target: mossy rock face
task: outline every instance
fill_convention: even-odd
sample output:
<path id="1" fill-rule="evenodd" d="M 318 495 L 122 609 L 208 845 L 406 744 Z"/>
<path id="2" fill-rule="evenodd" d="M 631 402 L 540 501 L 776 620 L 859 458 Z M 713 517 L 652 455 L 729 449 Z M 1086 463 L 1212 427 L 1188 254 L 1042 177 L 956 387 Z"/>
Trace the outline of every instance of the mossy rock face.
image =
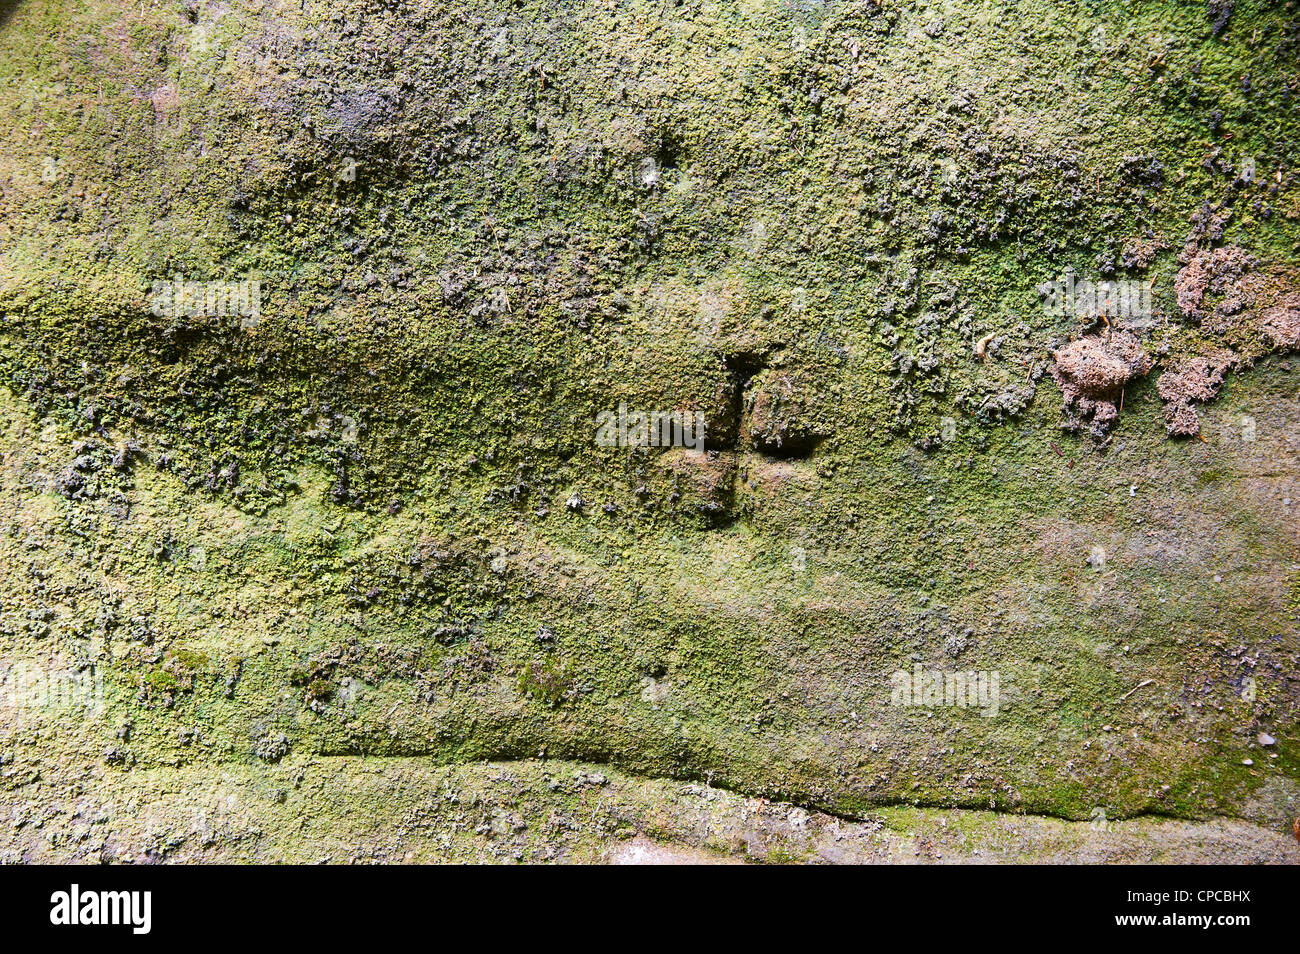
<path id="1" fill-rule="evenodd" d="M 43 785 L 86 776 L 109 788 L 128 773 L 272 772 L 320 756 L 430 756 L 441 764 L 563 758 L 861 817 L 883 806 L 1018 811 L 1072 819 L 1235 816 L 1284 832 L 1300 812 L 1298 553 L 1300 306 L 1300 6 L 1294 3 L 834 2 L 183 2 L 150 5 L 26 0 L 0 13 L 0 665 L 14 716 L 0 725 L 2 799 L 39 802 Z M 1044 302 L 1062 282 L 1140 290 L 1138 312 Z M 698 412 L 705 428 L 698 450 L 670 435 Z M 1060 390 L 1098 379 L 1085 413 Z M 602 411 L 619 421 L 616 441 L 597 439 Z M 1114 353 L 1120 373 L 1075 358 Z"/>

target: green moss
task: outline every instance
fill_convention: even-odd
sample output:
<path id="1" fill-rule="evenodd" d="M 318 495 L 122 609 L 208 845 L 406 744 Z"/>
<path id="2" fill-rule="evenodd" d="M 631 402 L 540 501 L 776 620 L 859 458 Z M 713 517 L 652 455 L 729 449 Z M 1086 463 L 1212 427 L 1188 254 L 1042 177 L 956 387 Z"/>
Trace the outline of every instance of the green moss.
<path id="1" fill-rule="evenodd" d="M 174 694 L 180 690 L 180 684 L 176 676 L 166 670 L 157 669 L 145 672 L 143 679 L 146 686 L 155 693 L 164 694 Z"/>
<path id="2" fill-rule="evenodd" d="M 126 15 L 98 4 L 22 4 L 0 34 L 0 76 L 23 93 L 0 101 L 5 269 L 0 289 L 0 379 L 6 384 L 6 519 L 46 547 L 4 539 L 5 618 L 50 627 L 72 655 L 100 653 L 117 682 L 176 697 L 168 709 L 115 699 L 112 719 L 133 721 L 139 762 L 251 760 L 249 739 L 284 733 L 300 752 L 499 760 L 546 751 L 850 812 L 903 802 L 1063 815 L 1238 812 L 1269 782 L 1294 780 L 1294 758 L 1239 766 L 1256 724 L 1290 732 L 1297 714 L 1279 679 L 1262 676 L 1256 704 L 1241 699 L 1243 658 L 1262 673 L 1286 672 L 1295 652 L 1294 532 L 1263 486 L 1295 468 L 1284 443 L 1167 442 L 1153 383 L 1131 387 L 1111 443 L 1060 432 L 1060 396 L 1045 373 L 1052 349 L 1081 329 L 1041 309 L 1036 287 L 1068 267 L 1150 281 L 1164 322 L 1149 338 L 1175 358 L 1207 344 L 1178 314 L 1172 284 L 1191 216 L 1210 200 L 1232 211 L 1222 238 L 1278 265 L 1295 259 L 1297 129 L 1285 63 L 1294 60 L 1293 11 L 1239 3 L 1229 33 L 1213 37 L 1201 4 L 857 4 L 509 5 L 342 9 L 322 3 L 231 5 L 220 21 L 170 8 Z M 1009 694 L 1003 717 L 890 708 L 888 674 L 919 661 L 936 668 L 999 669 Z M 623 402 L 640 409 L 699 408 L 708 414 L 713 456 L 596 446 L 593 418 Z M 181 272 L 196 280 L 262 279 L 260 323 L 153 315 L 149 288 Z M 770 385 L 815 446 L 760 454 L 742 427 Z M 1237 377 L 1222 402 L 1257 402 L 1281 433 L 1294 423 L 1294 387 L 1264 364 Z M 78 497 L 47 490 L 83 455 L 106 476 Z M 1151 235 L 1163 244 L 1148 268 L 1123 266 L 1123 241 Z M 339 39 L 345 32 L 406 53 L 388 65 Z M 201 726 L 206 749 L 178 749 L 177 729 Z M 1244 157 L 1266 172 L 1254 186 L 1232 185 Z M 143 450 L 117 469 L 108 451 L 130 440 Z"/>
<path id="3" fill-rule="evenodd" d="M 194 674 L 203 672 L 210 668 L 212 662 L 204 653 L 181 649 L 172 652 L 172 658 L 176 667 L 182 672 L 188 674 Z"/>
<path id="4" fill-rule="evenodd" d="M 546 706 L 556 708 L 572 697 L 575 686 L 575 679 L 568 663 L 548 658 L 540 661 L 530 661 L 521 668 L 518 678 L 518 688 L 520 693 Z"/>

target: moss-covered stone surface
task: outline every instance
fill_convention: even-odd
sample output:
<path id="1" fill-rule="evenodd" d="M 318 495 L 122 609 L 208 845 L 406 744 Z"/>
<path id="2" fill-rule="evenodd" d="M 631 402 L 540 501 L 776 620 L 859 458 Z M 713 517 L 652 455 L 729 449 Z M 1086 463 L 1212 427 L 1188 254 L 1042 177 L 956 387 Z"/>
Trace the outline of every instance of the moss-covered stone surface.
<path id="1" fill-rule="evenodd" d="M 0 4 L 0 850 L 6 860 L 653 860 L 660 851 L 767 860 L 1300 860 L 1300 520 L 1300 3 L 742 0 L 736 2 L 24 0 Z M 707 448 L 601 446 L 594 421 L 617 408 L 703 413 Z M 890 676 L 916 670 L 998 674 L 997 709 L 895 704 Z M 1045 285 L 1069 275 L 1147 290 L 1150 313 L 1101 317 L 1044 305 Z M 168 283 L 257 283 L 260 306 L 235 315 L 157 305 Z"/>

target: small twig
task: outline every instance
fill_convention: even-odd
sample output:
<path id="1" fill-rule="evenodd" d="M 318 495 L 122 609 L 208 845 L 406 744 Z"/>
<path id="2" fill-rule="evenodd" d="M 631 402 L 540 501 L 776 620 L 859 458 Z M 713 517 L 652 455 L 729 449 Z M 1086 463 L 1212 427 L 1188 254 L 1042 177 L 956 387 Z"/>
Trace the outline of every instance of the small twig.
<path id="1" fill-rule="evenodd" d="M 1123 701 L 1139 689 L 1149 685 L 1155 684 L 1157 680 L 1149 679 L 1140 683 L 1122 696 L 1116 701 Z"/>

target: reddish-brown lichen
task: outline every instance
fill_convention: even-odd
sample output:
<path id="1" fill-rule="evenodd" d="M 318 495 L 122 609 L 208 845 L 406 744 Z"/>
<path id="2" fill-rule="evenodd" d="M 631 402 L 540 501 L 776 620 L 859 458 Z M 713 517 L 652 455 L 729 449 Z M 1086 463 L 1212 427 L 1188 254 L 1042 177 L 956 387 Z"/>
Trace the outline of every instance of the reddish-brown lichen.
<path id="1" fill-rule="evenodd" d="M 1152 360 L 1136 336 L 1126 330 L 1110 329 L 1105 334 L 1081 338 L 1054 352 L 1052 374 L 1064 397 L 1066 417 L 1064 426 L 1070 430 L 1077 430 L 1090 420 L 1090 431 L 1100 436 L 1116 422 L 1125 384 L 1150 372 Z"/>
<path id="2" fill-rule="evenodd" d="M 1231 246 L 1199 251 L 1192 255 L 1175 278 L 1174 287 L 1178 306 L 1186 316 L 1201 319 L 1206 318 L 1205 299 L 1207 294 L 1222 295 L 1225 299 L 1215 311 L 1220 316 L 1236 313 L 1244 303 L 1240 279 L 1253 267 L 1253 260 L 1240 248 Z"/>
<path id="3" fill-rule="evenodd" d="M 1295 292 L 1296 276 L 1288 269 L 1263 269 L 1239 247 L 1231 246 L 1201 250 L 1189 246 L 1174 284 L 1177 302 L 1184 315 L 1199 322 L 1201 333 L 1213 343 L 1213 350 L 1207 354 L 1175 360 L 1160 378 L 1156 388 L 1165 405 L 1166 426 L 1170 434 L 1190 436 L 1200 432 L 1200 420 L 1193 405 L 1215 398 L 1228 371 L 1246 368 L 1268 352 L 1300 349 L 1300 293 Z"/>
<path id="4" fill-rule="evenodd" d="M 1233 366 L 1234 360 L 1230 352 L 1222 351 L 1208 357 L 1200 356 L 1178 362 L 1165 371 L 1157 381 L 1157 391 L 1163 402 L 1167 430 L 1171 435 L 1192 436 L 1199 433 L 1200 421 L 1192 402 L 1205 402 L 1216 396 L 1223 382 L 1224 374 Z"/>

